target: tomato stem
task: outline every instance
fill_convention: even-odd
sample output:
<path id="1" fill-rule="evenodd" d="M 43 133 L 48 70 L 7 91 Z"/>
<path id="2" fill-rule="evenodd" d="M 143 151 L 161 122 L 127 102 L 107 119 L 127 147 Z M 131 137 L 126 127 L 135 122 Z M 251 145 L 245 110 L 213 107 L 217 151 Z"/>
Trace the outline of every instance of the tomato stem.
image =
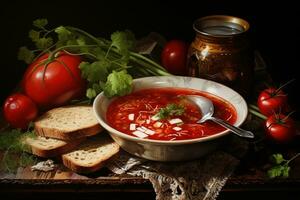
<path id="1" fill-rule="evenodd" d="M 282 121 L 286 121 L 295 111 L 291 111 L 293 112 L 290 112 L 287 116 L 282 119 Z"/>
<path id="2" fill-rule="evenodd" d="M 276 90 L 274 93 L 275 93 L 275 95 L 284 87 L 294 81 L 295 81 L 295 79 L 291 79 L 293 80 L 290 80 L 281 86 L 277 89 Z"/>

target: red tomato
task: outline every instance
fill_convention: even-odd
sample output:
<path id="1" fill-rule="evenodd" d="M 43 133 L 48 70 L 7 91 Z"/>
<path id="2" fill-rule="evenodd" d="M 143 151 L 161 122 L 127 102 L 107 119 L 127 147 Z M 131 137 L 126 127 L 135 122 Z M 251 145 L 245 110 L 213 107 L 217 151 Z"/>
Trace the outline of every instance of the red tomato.
<path id="1" fill-rule="evenodd" d="M 9 124 L 15 128 L 17 128 L 26 129 L 29 123 L 37 117 L 38 111 L 36 104 L 28 97 L 22 94 L 17 93 L 10 96 L 5 100 L 3 108 L 4 117 Z"/>
<path id="2" fill-rule="evenodd" d="M 281 114 L 276 114 L 269 116 L 269 117 L 266 121 L 265 125 L 267 136 L 269 137 L 275 141 L 281 143 L 285 143 L 291 140 L 295 135 L 296 130 L 295 129 L 295 125 L 293 120 L 285 115 Z"/>
<path id="3" fill-rule="evenodd" d="M 161 62 L 163 66 L 169 72 L 176 75 L 185 75 L 187 74 L 187 70 L 186 66 L 187 58 L 188 47 L 187 43 L 184 42 L 179 40 L 170 40 L 164 47 L 161 56 Z"/>
<path id="4" fill-rule="evenodd" d="M 56 58 L 52 61 L 46 66 L 43 62 L 48 60 L 48 54 L 43 55 L 29 66 L 25 73 L 22 81 L 22 85 L 25 92 L 38 106 L 45 107 L 52 107 L 61 105 L 66 103 L 70 100 L 78 97 L 82 95 L 85 84 L 84 80 L 81 77 L 81 72 L 79 66 L 81 60 L 79 56 L 69 55 L 60 51 Z"/>
<path id="5" fill-rule="evenodd" d="M 261 113 L 267 116 L 273 115 L 275 113 L 284 112 L 287 106 L 287 97 L 285 93 L 281 90 L 278 91 L 274 88 L 270 88 L 263 90 L 259 95 L 257 104 Z"/>

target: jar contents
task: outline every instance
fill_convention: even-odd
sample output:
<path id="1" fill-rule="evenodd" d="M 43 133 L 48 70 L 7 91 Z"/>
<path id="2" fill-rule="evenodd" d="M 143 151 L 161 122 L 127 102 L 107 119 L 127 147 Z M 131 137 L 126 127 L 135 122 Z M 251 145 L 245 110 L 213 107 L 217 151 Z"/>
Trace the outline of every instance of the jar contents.
<path id="1" fill-rule="evenodd" d="M 203 30 L 203 32 L 214 35 L 219 35 L 217 36 L 226 35 L 230 35 L 235 34 L 243 32 L 239 30 L 234 28 L 223 26 L 213 26 L 211 27 L 205 27 Z"/>

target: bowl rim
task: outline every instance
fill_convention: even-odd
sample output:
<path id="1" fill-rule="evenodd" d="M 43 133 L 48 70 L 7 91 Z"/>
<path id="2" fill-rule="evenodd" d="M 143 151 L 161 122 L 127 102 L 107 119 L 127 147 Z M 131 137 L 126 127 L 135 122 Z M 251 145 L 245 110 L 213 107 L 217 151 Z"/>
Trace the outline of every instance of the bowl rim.
<path id="1" fill-rule="evenodd" d="M 93 111 L 95 116 L 102 127 L 107 130 L 110 135 L 116 135 L 119 137 L 132 141 L 139 142 L 150 143 L 158 145 L 166 145 L 164 144 L 173 145 L 178 145 L 195 143 L 207 141 L 219 138 L 229 134 L 231 130 L 225 130 L 221 132 L 209 136 L 198 138 L 189 139 L 181 140 L 160 140 L 148 139 L 140 138 L 123 133 L 115 129 L 106 123 L 104 119 L 99 115 L 96 108 L 98 103 L 101 98 L 108 98 L 104 96 L 104 92 L 99 93 L 94 100 L 93 105 Z M 172 76 L 174 79 L 174 77 L 178 77 L 195 79 L 199 79 L 202 81 L 206 81 L 219 85 L 228 89 L 235 95 L 239 96 L 242 100 L 242 102 L 245 106 L 246 112 L 245 116 L 243 116 L 238 124 L 235 124 L 235 126 L 239 126 L 243 124 L 247 118 L 248 108 L 247 104 L 244 98 L 237 92 L 229 87 L 217 82 L 205 79 L 195 77 L 177 76 Z M 151 77 L 146 77 L 138 78 L 133 80 L 133 83 L 149 79 L 153 79 L 155 77 L 159 77 L 161 78 L 166 77 L 170 78 L 171 76 L 149 76 Z M 214 95 L 223 98 L 215 94 L 212 95 Z M 235 110 L 237 108 L 232 104 L 234 106 Z"/>

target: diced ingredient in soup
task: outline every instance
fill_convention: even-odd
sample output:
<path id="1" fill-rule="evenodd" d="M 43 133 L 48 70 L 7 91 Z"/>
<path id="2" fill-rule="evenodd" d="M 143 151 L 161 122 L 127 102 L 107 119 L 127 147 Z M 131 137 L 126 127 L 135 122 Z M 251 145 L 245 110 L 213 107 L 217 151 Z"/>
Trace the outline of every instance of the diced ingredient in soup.
<path id="1" fill-rule="evenodd" d="M 207 121 L 201 124 L 196 123 L 201 117 L 201 111 L 199 107 L 184 96 L 189 95 L 197 95 L 206 97 L 213 101 L 215 109 L 214 116 L 223 119 L 233 125 L 236 120 L 236 112 L 234 108 L 230 103 L 223 99 L 206 92 L 201 92 L 196 90 L 177 88 L 151 88 L 137 91 L 125 96 L 120 97 L 114 100 L 109 106 L 107 112 L 107 120 L 110 126 L 123 133 L 140 138 L 159 140 L 177 140 L 192 139 L 204 137 L 219 133 L 225 130 L 223 127 L 211 121 Z"/>

